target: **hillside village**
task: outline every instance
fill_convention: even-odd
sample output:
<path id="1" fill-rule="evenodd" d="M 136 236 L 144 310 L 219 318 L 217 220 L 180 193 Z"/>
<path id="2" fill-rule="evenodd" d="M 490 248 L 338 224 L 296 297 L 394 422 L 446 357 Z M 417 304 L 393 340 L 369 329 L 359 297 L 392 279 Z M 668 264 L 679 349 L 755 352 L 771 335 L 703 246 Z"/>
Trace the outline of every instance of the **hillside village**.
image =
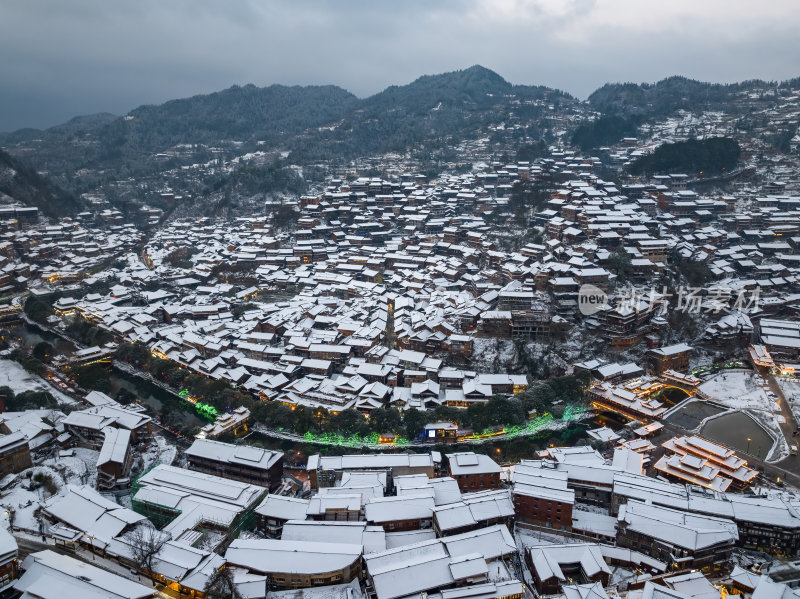
<path id="1" fill-rule="evenodd" d="M 232 144 L 201 163 L 197 146 L 162 148 L 152 159 L 165 169 L 101 184 L 80 196 L 81 210 L 58 218 L 12 197 L 0 207 L 0 487 L 0 591 L 15 597 L 267 597 L 285 599 L 483 599 L 561 597 L 568 599 L 708 599 L 733 594 L 755 599 L 791 599 L 800 585 L 800 460 L 797 456 L 800 406 L 800 190 L 796 135 L 800 95 L 794 87 L 761 89 L 756 82 L 721 106 L 672 110 L 639 126 L 638 133 L 584 151 L 570 141 L 575 127 L 600 122 L 599 108 L 548 92 L 509 94 L 510 112 L 497 112 L 452 142 L 453 160 L 377 150 L 341 164 L 315 154 L 303 165 L 284 163 L 278 171 L 320 175 L 297 188 L 248 193 L 246 184 L 201 196 L 201 180 L 269 164 L 286 140 Z M 663 158 L 670 147 L 729 136 L 736 141 L 737 160 L 715 172 L 631 172 Z M 549 142 L 526 156 L 519 141 L 545 122 Z M 39 143 L 24 138 L 8 150 L 22 156 Z M 140 184 L 141 202 L 120 201 Z M 316 139 L 313 127 L 297 139 Z"/>

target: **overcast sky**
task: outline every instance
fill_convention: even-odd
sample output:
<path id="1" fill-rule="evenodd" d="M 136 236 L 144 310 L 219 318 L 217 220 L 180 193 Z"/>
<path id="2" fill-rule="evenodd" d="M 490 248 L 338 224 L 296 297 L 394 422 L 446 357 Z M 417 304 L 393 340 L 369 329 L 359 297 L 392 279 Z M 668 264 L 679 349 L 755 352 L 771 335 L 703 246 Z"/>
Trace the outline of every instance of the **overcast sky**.
<path id="1" fill-rule="evenodd" d="M 392 84 L 406 84 L 420 75 L 454 70 L 478 64 L 491 68 L 512 83 L 541 84 L 560 88 L 582 98 L 604 83 L 620 81 L 653 82 L 675 73 L 716 83 L 755 78 L 775 80 L 800 76 L 800 7 L 795 0 L 397 0 L 1 0 L 0 5 L 0 132 L 27 126 L 44 127 L 66 121 L 73 116 L 103 111 L 122 114 L 140 105 L 219 90 L 234 84 L 336 84 L 364 98 Z"/>

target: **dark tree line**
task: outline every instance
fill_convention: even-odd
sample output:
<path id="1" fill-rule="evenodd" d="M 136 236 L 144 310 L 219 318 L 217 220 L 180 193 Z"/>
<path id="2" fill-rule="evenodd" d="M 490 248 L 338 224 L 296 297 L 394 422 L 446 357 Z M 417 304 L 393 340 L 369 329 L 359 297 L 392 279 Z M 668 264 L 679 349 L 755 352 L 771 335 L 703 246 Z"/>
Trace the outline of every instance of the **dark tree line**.
<path id="1" fill-rule="evenodd" d="M 146 347 L 135 344 L 121 344 L 117 352 L 117 358 L 151 374 L 155 378 L 176 389 L 185 389 L 194 397 L 222 411 L 242 405 L 251 410 L 253 420 L 273 428 L 301 434 L 335 432 L 346 436 L 393 433 L 413 439 L 420 435 L 425 424 L 444 420 L 457 422 L 460 427 L 480 432 L 491 426 L 510 426 L 524 423 L 530 413 L 550 412 L 559 417 L 564 405 L 583 401 L 587 380 L 573 376 L 557 377 L 531 387 L 528 391 L 510 397 L 499 395 L 492 397 L 488 402 L 472 405 L 466 409 L 443 406 L 428 410 L 402 410 L 392 407 L 383 407 L 373 410 L 367 419 L 361 412 L 353 409 L 332 413 L 323 408 L 292 407 L 276 401 L 264 401 L 232 387 L 228 382 L 211 379 L 183 368 L 172 361 L 151 356 Z"/>
<path id="2" fill-rule="evenodd" d="M 766 87 L 771 84 L 759 80 L 728 84 L 713 84 L 698 81 L 679 76 L 673 76 L 652 84 L 617 83 L 607 84 L 593 92 L 588 99 L 594 109 L 608 114 L 641 115 L 651 118 L 659 118 L 670 114 L 680 109 L 689 110 L 702 110 L 711 105 L 723 110 L 729 103 L 736 102 L 739 91 Z M 797 85 L 797 80 L 782 83 L 790 87 Z"/>
<path id="3" fill-rule="evenodd" d="M 701 173 L 705 176 L 719 174 L 726 170 L 735 169 L 741 153 L 739 143 L 734 139 L 722 137 L 715 137 L 703 140 L 691 139 L 684 142 L 668 143 L 659 146 L 653 153 L 639 158 L 628 167 L 629 172 L 633 174 L 656 174 L 685 173 L 695 177 Z"/>
<path id="4" fill-rule="evenodd" d="M 613 145 L 625 137 L 634 137 L 638 134 L 637 119 L 621 117 L 614 115 L 607 115 L 590 122 L 580 125 L 574 132 L 571 139 L 572 144 L 579 147 L 585 152 L 602 146 Z"/>
<path id="5" fill-rule="evenodd" d="M 5 410 L 10 412 L 27 410 L 32 409 L 46 409 L 57 408 L 58 404 L 56 400 L 50 393 L 43 391 L 30 390 L 15 394 L 11 388 L 4 386 L 0 388 L 0 398 L 4 400 Z"/>

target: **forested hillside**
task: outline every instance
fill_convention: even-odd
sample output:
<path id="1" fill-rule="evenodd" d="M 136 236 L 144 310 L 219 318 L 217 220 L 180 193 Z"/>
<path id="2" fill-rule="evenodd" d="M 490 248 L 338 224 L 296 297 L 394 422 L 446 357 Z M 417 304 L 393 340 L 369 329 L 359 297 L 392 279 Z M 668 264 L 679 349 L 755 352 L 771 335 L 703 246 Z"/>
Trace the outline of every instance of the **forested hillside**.
<path id="1" fill-rule="evenodd" d="M 664 144 L 657 148 L 652 154 L 643 156 L 632 163 L 628 170 L 633 174 L 658 174 L 683 173 L 693 176 L 701 174 L 707 176 L 721 173 L 725 170 L 731 170 L 735 168 L 741 152 L 739 144 L 734 139 L 717 137 L 703 140 L 692 139 L 682 142 Z"/>
<path id="2" fill-rule="evenodd" d="M 4 151 L 0 149 L 0 193 L 7 195 L 16 201 L 32 206 L 38 207 L 43 214 L 51 216 L 63 216 L 76 214 L 81 208 L 81 203 L 76 197 L 60 188 L 47 178 L 40 175 L 32 168 L 23 164 Z"/>

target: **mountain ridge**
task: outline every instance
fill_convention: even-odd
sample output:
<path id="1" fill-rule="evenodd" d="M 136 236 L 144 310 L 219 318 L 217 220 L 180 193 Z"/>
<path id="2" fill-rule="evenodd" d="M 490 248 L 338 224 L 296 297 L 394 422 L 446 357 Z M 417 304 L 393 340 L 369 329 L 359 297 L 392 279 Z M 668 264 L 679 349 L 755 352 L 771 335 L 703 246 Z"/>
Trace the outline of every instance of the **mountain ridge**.
<path id="1" fill-rule="evenodd" d="M 797 87 L 800 83 L 800 77 L 779 82 L 775 81 L 770 82 L 759 79 L 753 79 L 730 83 L 719 83 L 705 82 L 678 75 L 674 75 L 652 83 L 637 83 L 627 82 L 607 83 L 593 91 L 587 98 L 587 102 L 600 112 L 627 115 L 663 116 L 679 109 L 705 103 L 714 104 L 729 102 L 736 93 L 756 87 Z"/>
<path id="2" fill-rule="evenodd" d="M 418 77 L 406 85 L 392 85 L 363 99 L 338 86 L 235 85 L 220 91 L 141 106 L 120 117 L 104 113 L 79 117 L 44 131 L 23 130 L 0 137 L 11 153 L 37 171 L 46 171 L 55 183 L 77 195 L 108 187 L 115 180 L 133 179 L 262 150 L 271 162 L 281 155 L 287 164 L 310 165 L 326 160 L 333 166 L 360 157 L 409 152 L 426 163 L 457 162 L 462 159 L 456 147 L 463 141 L 489 137 L 492 143 L 517 139 L 530 146 L 545 147 L 565 132 L 570 140 L 576 129 L 587 123 L 579 144 L 585 151 L 635 133 L 637 123 L 663 117 L 679 109 L 704 110 L 708 107 L 734 107 L 741 91 L 766 90 L 774 84 L 756 80 L 731 84 L 710 84 L 675 75 L 652 84 L 608 83 L 594 91 L 585 102 L 565 92 L 545 86 L 512 84 L 494 71 L 478 64 L 464 69 Z M 800 85 L 800 78 L 779 85 Z"/>
<path id="3" fill-rule="evenodd" d="M 549 89 L 562 95 L 578 99 L 567 92 L 542 85 L 512 84 L 496 72 L 480 65 L 473 65 L 466 68 L 443 73 L 422 75 L 407 84 L 401 85 L 393 84 L 376 93 L 360 98 L 340 86 L 329 84 L 300 86 L 294 85 L 272 84 L 260 87 L 252 83 L 231 86 L 222 90 L 171 99 L 161 103 L 141 104 L 124 115 L 116 115 L 104 112 L 76 116 L 63 123 L 44 128 L 23 128 L 10 131 L 0 132 L 0 143 L 7 143 L 14 140 L 13 136 L 30 139 L 32 135 L 67 129 L 72 125 L 83 124 L 91 130 L 92 126 L 89 121 L 99 119 L 104 120 L 123 119 L 127 116 L 133 116 L 154 107 L 166 107 L 182 102 L 218 96 L 232 90 L 265 90 L 276 88 L 295 90 L 336 89 L 358 101 L 363 102 L 382 96 L 393 94 L 398 90 L 420 86 L 454 77 L 470 78 L 479 74 L 491 79 L 498 85 L 510 90 L 516 88 L 530 88 Z M 587 96 L 586 101 L 595 107 L 608 109 L 601 97 L 609 92 L 640 91 L 648 92 L 664 90 L 677 82 L 697 88 L 710 88 L 716 90 L 739 90 L 749 86 L 800 86 L 800 77 L 779 81 L 768 81 L 760 79 L 751 79 L 728 83 L 720 83 L 697 80 L 680 75 L 672 75 L 654 82 L 610 81 L 597 88 Z"/>
<path id="4" fill-rule="evenodd" d="M 5 135 L 6 144 L 14 140 L 20 146 L 35 139 L 37 143 L 25 148 L 25 158 L 34 168 L 52 173 L 57 180 L 81 193 L 91 189 L 90 181 L 78 188 L 70 178 L 74 171 L 115 171 L 119 177 L 131 177 L 152 170 L 158 160 L 171 160 L 167 153 L 179 146 L 205 146 L 206 150 L 226 140 L 246 144 L 254 150 L 257 142 L 290 150 L 296 158 L 312 159 L 406 150 L 412 145 L 433 138 L 441 146 L 445 137 L 460 138 L 492 117 L 492 110 L 509 111 L 511 104 L 508 94 L 526 100 L 552 97 L 575 102 L 569 94 L 541 86 L 514 86 L 490 69 L 476 65 L 466 69 L 433 75 L 424 75 L 404 86 L 391 86 L 362 100 L 338 86 L 235 85 L 221 91 L 137 107 L 121 117 L 96 119 L 92 127 L 76 131 L 77 127 L 62 125 L 39 132 L 24 131 Z M 207 151 L 201 151 L 190 159 L 204 163 L 214 157 Z"/>
<path id="5" fill-rule="evenodd" d="M 34 134 L 39 134 L 66 128 L 67 126 L 98 118 L 107 119 L 112 116 L 115 120 L 154 107 L 163 107 L 178 102 L 215 96 L 231 90 L 244 89 L 266 90 L 272 88 L 278 88 L 302 90 L 320 88 L 337 89 L 362 102 L 403 88 L 407 88 L 455 76 L 475 75 L 479 73 L 494 78 L 497 84 L 510 89 L 517 87 L 547 88 L 541 85 L 512 84 L 496 72 L 480 65 L 473 65 L 466 68 L 442 73 L 421 75 L 408 84 L 402 85 L 393 84 L 376 93 L 360 98 L 340 86 L 328 84 L 300 86 L 294 85 L 272 84 L 260 87 L 250 83 L 239 85 L 234 84 L 227 88 L 211 92 L 171 99 L 161 103 L 143 104 L 120 116 L 104 112 L 76 116 L 63 123 L 44 128 L 23 128 L 10 131 L 0 132 L 0 143 L 5 143 L 15 136 L 26 138 Z M 662 89 L 675 81 L 698 87 L 707 87 L 717 89 L 740 89 L 747 86 L 796 86 L 800 85 L 800 77 L 779 81 L 768 81 L 760 79 L 751 79 L 728 83 L 721 83 L 697 80 L 680 75 L 671 75 L 655 82 L 609 81 L 596 89 L 588 95 L 586 100 L 591 104 L 594 96 L 596 102 L 601 92 L 639 89 L 640 90 L 655 90 Z M 570 93 L 553 88 L 548 88 L 568 96 L 573 97 Z"/>

